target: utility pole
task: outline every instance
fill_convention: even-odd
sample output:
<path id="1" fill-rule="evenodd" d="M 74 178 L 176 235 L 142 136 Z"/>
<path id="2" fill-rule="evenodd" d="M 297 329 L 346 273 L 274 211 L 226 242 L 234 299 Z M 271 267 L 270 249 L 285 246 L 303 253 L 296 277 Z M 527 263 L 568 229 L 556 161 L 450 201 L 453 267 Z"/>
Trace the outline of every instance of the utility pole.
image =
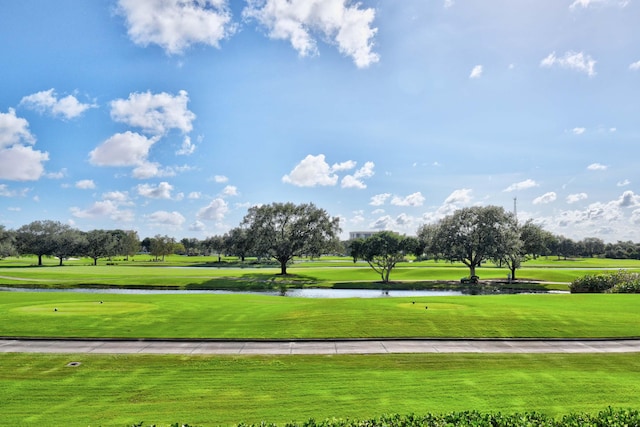
<path id="1" fill-rule="evenodd" d="M 516 227 L 518 223 L 517 212 L 517 197 L 514 197 L 514 206 L 513 211 L 516 225 Z"/>

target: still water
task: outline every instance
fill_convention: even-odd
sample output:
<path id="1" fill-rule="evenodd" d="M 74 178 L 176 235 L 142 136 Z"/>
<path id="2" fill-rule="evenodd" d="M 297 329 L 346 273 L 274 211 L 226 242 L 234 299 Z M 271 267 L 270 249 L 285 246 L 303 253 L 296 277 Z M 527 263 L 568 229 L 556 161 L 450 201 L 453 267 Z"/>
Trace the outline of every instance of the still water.
<path id="1" fill-rule="evenodd" d="M 400 290 L 386 291 L 367 289 L 334 289 L 306 288 L 304 289 L 291 289 L 287 291 L 286 297 L 311 298 L 379 298 L 402 297 L 414 297 L 457 296 L 463 295 L 462 291 L 432 290 L 422 290 L 418 291 L 406 290 Z M 146 289 L 94 289 L 90 288 L 58 289 L 20 288 L 4 287 L 0 287 L 0 291 L 39 292 L 89 293 L 102 294 L 240 294 L 261 295 L 280 296 L 279 292 L 240 292 L 209 290 L 168 290 Z"/>

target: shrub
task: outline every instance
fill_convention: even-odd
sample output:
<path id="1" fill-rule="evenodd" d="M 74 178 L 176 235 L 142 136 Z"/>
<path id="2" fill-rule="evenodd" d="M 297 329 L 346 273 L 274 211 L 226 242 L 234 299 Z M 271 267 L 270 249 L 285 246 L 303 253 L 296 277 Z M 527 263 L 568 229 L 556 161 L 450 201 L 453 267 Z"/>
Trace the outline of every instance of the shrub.
<path id="1" fill-rule="evenodd" d="M 602 293 L 606 292 L 613 293 L 640 293 L 640 274 L 630 272 L 623 270 L 616 271 L 618 272 L 608 274 L 586 275 L 576 279 L 570 284 L 570 291 L 573 293 Z"/>

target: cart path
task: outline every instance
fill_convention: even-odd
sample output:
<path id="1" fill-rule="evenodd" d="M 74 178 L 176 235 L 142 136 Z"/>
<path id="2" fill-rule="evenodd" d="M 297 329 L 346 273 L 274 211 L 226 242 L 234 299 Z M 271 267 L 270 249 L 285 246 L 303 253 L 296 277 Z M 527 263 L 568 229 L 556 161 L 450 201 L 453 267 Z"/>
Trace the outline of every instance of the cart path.
<path id="1" fill-rule="evenodd" d="M 252 341 L 220 340 L 169 340 L 147 339 L 136 340 L 102 339 L 28 339 L 0 338 L 0 353 L 52 353 L 97 354 L 166 354 L 209 355 L 316 355 L 369 354 L 432 353 L 619 353 L 640 352 L 640 339 L 474 339 L 405 339 L 319 340 L 256 340 Z"/>

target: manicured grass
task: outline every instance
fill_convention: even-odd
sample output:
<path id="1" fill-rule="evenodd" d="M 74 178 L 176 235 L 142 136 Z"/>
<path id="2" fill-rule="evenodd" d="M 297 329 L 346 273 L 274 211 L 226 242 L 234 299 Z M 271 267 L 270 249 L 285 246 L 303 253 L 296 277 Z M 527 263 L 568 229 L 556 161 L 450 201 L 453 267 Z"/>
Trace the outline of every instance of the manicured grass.
<path id="1" fill-rule="evenodd" d="M 500 354 L 460 355 L 456 354 L 242 357 L 60 355 L 0 354 L 0 398 L 4 425 L 124 426 L 143 421 L 147 424 L 168 425 L 175 422 L 206 426 L 234 424 L 243 421 L 257 424 L 262 420 L 280 423 L 329 418 L 366 418 L 388 413 L 435 413 L 470 410 L 512 412 L 538 411 L 553 416 L 574 412 L 596 412 L 607 407 L 637 408 L 640 404 L 640 361 L 636 354 L 588 355 L 544 354 L 540 355 Z M 82 363 L 75 368 L 66 365 L 73 361 Z"/>
<path id="2" fill-rule="evenodd" d="M 379 287 L 380 277 L 364 263 L 353 264 L 346 259 L 322 261 L 299 261 L 288 268 L 289 275 L 285 277 L 279 276 L 279 268 L 270 266 L 262 267 L 250 266 L 240 267 L 236 264 L 206 264 L 200 257 L 169 257 L 166 263 L 143 261 L 117 261 L 115 265 L 104 265 L 92 266 L 88 260 L 68 261 L 69 265 L 59 266 L 49 264 L 43 267 L 35 267 L 31 264 L 36 260 L 32 258 L 9 259 L 0 261 L 0 285 L 18 287 L 152 287 L 182 289 L 221 289 L 254 290 L 275 289 L 283 281 L 294 287 L 343 287 L 347 286 L 370 287 Z M 558 261 L 558 265 L 548 264 L 554 262 L 536 260 L 529 263 L 517 271 L 517 277 L 526 282 L 536 281 L 553 282 L 542 285 L 548 289 L 567 289 L 567 283 L 586 274 L 595 274 L 619 268 L 624 268 L 640 272 L 640 262 L 610 260 Z M 458 282 L 460 278 L 468 275 L 468 269 L 461 264 L 428 261 L 416 263 L 402 263 L 392 271 L 391 279 L 397 283 L 393 286 L 411 289 L 437 286 L 437 282 Z M 508 272 L 506 268 L 499 268 L 488 264 L 477 271 L 482 280 L 496 279 L 505 280 Z"/>
<path id="3" fill-rule="evenodd" d="M 640 295 L 604 294 L 555 294 L 397 298 L 349 299 L 318 299 L 236 294 L 228 295 L 201 294 L 153 295 L 92 294 L 51 292 L 2 292 L 0 302 L 0 336 L 65 337 L 190 338 L 347 338 L 394 337 L 640 337 Z"/>

